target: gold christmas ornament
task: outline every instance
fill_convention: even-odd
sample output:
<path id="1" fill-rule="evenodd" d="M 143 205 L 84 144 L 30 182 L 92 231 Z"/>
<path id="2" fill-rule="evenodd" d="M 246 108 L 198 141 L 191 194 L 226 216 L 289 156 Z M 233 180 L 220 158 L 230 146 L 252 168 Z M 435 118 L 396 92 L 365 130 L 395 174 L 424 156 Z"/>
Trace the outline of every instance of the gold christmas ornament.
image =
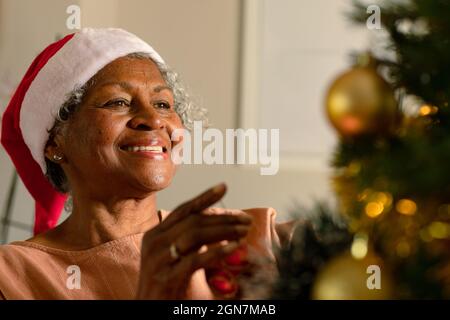
<path id="1" fill-rule="evenodd" d="M 392 89 L 388 84 L 377 72 L 374 66 L 370 65 L 362 67 L 355 67 L 337 77 L 332 84 L 327 93 L 326 100 L 326 109 L 327 115 L 331 123 L 342 137 L 352 137 L 369 134 L 378 134 L 390 132 L 394 129 L 398 121 L 399 115 L 395 98 Z"/>
<path id="2" fill-rule="evenodd" d="M 381 259 L 378 257 L 369 249 L 363 259 L 355 259 L 349 251 L 333 259 L 326 265 L 322 268 L 317 277 L 312 292 L 312 298 L 320 300 L 380 300 L 392 298 L 392 289 L 391 278 L 388 272 L 384 266 Z"/>

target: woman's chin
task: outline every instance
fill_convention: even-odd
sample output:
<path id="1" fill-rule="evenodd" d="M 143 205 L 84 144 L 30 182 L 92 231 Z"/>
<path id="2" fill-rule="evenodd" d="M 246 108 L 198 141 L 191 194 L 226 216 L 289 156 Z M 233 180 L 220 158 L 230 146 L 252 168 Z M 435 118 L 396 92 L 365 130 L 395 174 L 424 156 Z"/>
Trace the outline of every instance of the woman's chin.
<path id="1" fill-rule="evenodd" d="M 172 180 L 172 175 L 158 174 L 156 174 L 152 175 L 148 175 L 144 179 L 142 175 L 136 179 L 139 186 L 139 189 L 145 190 L 147 192 L 153 192 L 162 190 L 168 187 L 170 184 Z"/>

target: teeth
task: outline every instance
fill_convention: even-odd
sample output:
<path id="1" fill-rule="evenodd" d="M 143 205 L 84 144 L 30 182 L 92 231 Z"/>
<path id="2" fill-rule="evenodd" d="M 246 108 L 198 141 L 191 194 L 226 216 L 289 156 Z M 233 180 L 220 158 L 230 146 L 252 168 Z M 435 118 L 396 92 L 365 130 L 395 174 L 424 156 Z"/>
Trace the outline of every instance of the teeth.
<path id="1" fill-rule="evenodd" d="M 163 147 L 161 146 L 128 146 L 130 147 L 126 147 L 127 152 L 128 151 L 135 152 L 163 152 Z"/>

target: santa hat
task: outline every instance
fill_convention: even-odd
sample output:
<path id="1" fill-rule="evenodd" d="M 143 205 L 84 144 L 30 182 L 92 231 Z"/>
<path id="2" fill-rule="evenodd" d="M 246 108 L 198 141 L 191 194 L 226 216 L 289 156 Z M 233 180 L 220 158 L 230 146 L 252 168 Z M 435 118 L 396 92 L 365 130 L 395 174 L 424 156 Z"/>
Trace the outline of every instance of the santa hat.
<path id="1" fill-rule="evenodd" d="M 24 184 L 35 200 L 35 218 L 34 233 L 38 234 L 54 227 L 58 221 L 63 208 L 67 195 L 59 193 L 50 183 L 45 176 L 46 167 L 44 153 L 44 149 L 59 109 L 68 97 L 69 92 L 84 84 L 101 69 L 109 63 L 120 57 L 137 52 L 147 53 L 157 63 L 164 64 L 163 60 L 152 47 L 134 35 L 124 30 L 111 28 L 101 29 L 85 28 L 76 33 L 68 35 L 62 39 L 50 45 L 35 58 L 15 92 L 3 116 L 1 142 L 10 156 Z"/>

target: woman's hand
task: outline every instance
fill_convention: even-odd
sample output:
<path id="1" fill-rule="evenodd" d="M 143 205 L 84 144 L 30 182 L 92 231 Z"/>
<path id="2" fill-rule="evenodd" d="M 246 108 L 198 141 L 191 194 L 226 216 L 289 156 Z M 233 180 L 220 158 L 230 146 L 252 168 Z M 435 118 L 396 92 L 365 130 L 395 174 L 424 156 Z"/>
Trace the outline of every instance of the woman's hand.
<path id="1" fill-rule="evenodd" d="M 225 184 L 220 184 L 178 207 L 161 223 L 156 227 L 148 231 L 144 236 L 142 246 L 141 269 L 137 299 L 185 299 L 192 275 L 196 270 L 210 266 L 219 259 L 223 258 L 228 255 L 239 246 L 238 240 L 246 236 L 251 224 L 251 216 L 244 214 L 235 214 L 207 215 L 203 211 L 221 199 L 227 190 Z M 180 256 L 177 260 L 172 256 L 170 247 L 173 243 L 176 247 Z M 200 252 L 200 248 L 205 245 L 209 245 L 207 251 Z M 225 245 L 219 243 L 223 240 L 232 241 Z"/>

